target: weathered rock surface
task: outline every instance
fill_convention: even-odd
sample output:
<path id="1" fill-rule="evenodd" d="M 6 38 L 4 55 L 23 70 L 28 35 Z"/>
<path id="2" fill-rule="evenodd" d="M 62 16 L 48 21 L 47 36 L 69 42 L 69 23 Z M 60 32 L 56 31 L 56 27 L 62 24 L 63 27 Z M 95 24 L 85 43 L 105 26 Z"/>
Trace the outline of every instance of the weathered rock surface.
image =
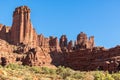
<path id="1" fill-rule="evenodd" d="M 107 70 L 111 72 L 114 71 L 119 71 L 120 69 L 120 46 L 117 47 L 109 49 L 99 49 L 97 48 L 96 50 L 92 50 L 92 52 L 90 49 L 80 50 L 72 52 L 66 53 L 65 62 L 66 60 L 66 66 L 73 68 L 71 69 L 80 70 L 86 71 L 93 70 L 98 70 L 96 69 L 101 70 Z"/>
<path id="2" fill-rule="evenodd" d="M 15 56 L 18 56 L 12 52 L 15 46 L 11 45 L 5 41 L 0 39 L 0 64 L 3 65 L 3 66 L 8 64 L 11 63 L 15 62 L 16 60 Z"/>
<path id="3" fill-rule="evenodd" d="M 0 24 L 0 39 L 2 39 L 9 42 L 10 36 L 10 28 L 11 27 Z"/>
<path id="4" fill-rule="evenodd" d="M 92 36 L 88 38 L 86 34 L 82 32 L 81 33 L 77 35 L 77 37 L 76 41 L 68 41 L 67 37 L 66 35 L 62 35 L 59 41 L 57 37 L 50 36 L 49 38 L 44 37 L 42 34 L 38 35 L 32 25 L 30 18 L 30 9 L 26 6 L 21 6 L 17 8 L 16 8 L 13 14 L 13 22 L 11 27 L 10 27 L 0 24 L 0 64 L 4 66 L 10 63 L 15 63 L 32 66 L 48 66 L 53 65 L 58 66 L 62 65 L 63 66 L 69 67 L 76 70 L 81 70 L 86 71 L 99 69 L 100 70 L 109 70 L 110 72 L 115 71 L 119 71 L 120 69 L 120 46 L 118 46 L 114 48 L 106 49 L 103 47 L 96 47 L 95 44 L 94 40 L 94 36 Z"/>
<path id="5" fill-rule="evenodd" d="M 49 52 L 45 53 L 47 52 L 43 49 L 38 47 L 38 48 L 35 49 L 35 48 L 30 49 L 27 53 L 26 57 L 24 58 L 22 62 L 23 62 L 23 65 L 36 66 L 40 66 L 49 65 L 51 62 L 51 58 L 49 54 L 47 53 Z"/>
<path id="6" fill-rule="evenodd" d="M 21 43 L 28 44 L 34 46 L 36 46 L 37 35 L 35 31 L 32 26 L 32 24 L 30 20 L 30 9 L 26 6 L 22 6 L 17 8 L 16 8 L 13 14 L 13 23 L 11 29 L 11 43 L 13 44 L 17 44 Z"/>
<path id="7" fill-rule="evenodd" d="M 82 49 L 92 49 L 94 46 L 94 36 L 92 36 L 88 39 L 86 34 L 82 32 L 79 34 L 78 33 L 77 39 L 76 48 L 79 49 L 79 48 Z"/>
<path id="8" fill-rule="evenodd" d="M 67 51 L 67 44 L 68 46 L 67 40 L 68 42 L 66 35 L 62 35 L 60 39 L 60 46 L 62 51 Z"/>

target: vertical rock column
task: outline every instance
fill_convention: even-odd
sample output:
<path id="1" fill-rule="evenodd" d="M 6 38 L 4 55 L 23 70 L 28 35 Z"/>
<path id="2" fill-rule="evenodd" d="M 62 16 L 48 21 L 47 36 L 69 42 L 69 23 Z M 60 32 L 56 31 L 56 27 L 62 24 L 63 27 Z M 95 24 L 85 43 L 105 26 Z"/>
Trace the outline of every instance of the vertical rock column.
<path id="1" fill-rule="evenodd" d="M 23 41 L 24 34 L 23 36 L 24 32 L 23 27 L 24 29 L 23 25 L 24 27 L 24 21 L 23 23 L 24 19 L 24 13 L 25 12 L 21 11 L 20 18 L 20 42 Z"/>
<path id="2" fill-rule="evenodd" d="M 25 43 L 28 43 L 29 41 L 29 39 L 31 43 L 31 38 L 30 40 L 31 34 L 32 32 L 31 31 L 30 18 L 30 12 L 26 7 L 25 9 L 24 16 L 25 14 L 24 19 L 24 33 L 25 41 L 24 39 Z"/>
<path id="3" fill-rule="evenodd" d="M 32 26 L 32 24 L 30 20 L 30 9 L 26 6 L 21 6 L 17 8 L 16 8 L 13 14 L 13 22 L 11 30 L 11 43 L 14 44 L 22 43 L 32 45 L 34 44 L 35 45 L 37 41 L 36 36 L 37 38 L 37 35 L 35 31 Z M 35 36 L 35 40 L 34 38 Z"/>

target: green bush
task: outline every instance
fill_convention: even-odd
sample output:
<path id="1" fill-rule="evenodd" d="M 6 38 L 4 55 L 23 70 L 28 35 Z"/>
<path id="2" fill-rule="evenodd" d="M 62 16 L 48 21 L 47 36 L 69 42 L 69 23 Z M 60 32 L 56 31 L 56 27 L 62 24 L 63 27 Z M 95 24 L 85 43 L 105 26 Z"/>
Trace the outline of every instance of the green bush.
<path id="1" fill-rule="evenodd" d="M 56 70 L 55 69 L 51 69 L 46 67 L 42 67 L 42 72 L 45 74 L 56 74 Z"/>
<path id="2" fill-rule="evenodd" d="M 105 80 L 105 74 L 102 73 L 102 72 L 96 71 L 98 72 L 95 72 L 94 76 L 94 80 Z"/>
<path id="3" fill-rule="evenodd" d="M 78 79 L 83 79 L 85 75 L 84 74 L 79 72 L 75 72 L 72 76 L 73 78 Z"/>
<path id="4" fill-rule="evenodd" d="M 14 64 L 11 64 L 11 63 L 7 65 L 6 68 L 9 68 L 13 70 L 19 69 L 23 69 L 26 68 L 22 65 Z"/>
<path id="5" fill-rule="evenodd" d="M 61 66 L 60 65 L 56 71 L 56 73 L 62 77 L 64 79 L 68 78 L 66 77 L 71 77 L 73 73 L 73 72 L 70 68 L 66 68 L 63 66 L 64 67 Z"/>
<path id="6" fill-rule="evenodd" d="M 107 73 L 106 72 L 105 79 L 103 80 L 115 80 L 112 76 L 111 74 Z"/>
<path id="7" fill-rule="evenodd" d="M 40 67 L 34 66 L 33 66 L 29 68 L 29 70 L 35 73 L 40 73 L 41 71 Z"/>
<path id="8" fill-rule="evenodd" d="M 112 77 L 112 75 L 107 72 L 102 72 L 99 71 L 95 72 L 94 76 L 94 80 L 117 80 L 119 79 L 114 79 L 114 77 Z"/>

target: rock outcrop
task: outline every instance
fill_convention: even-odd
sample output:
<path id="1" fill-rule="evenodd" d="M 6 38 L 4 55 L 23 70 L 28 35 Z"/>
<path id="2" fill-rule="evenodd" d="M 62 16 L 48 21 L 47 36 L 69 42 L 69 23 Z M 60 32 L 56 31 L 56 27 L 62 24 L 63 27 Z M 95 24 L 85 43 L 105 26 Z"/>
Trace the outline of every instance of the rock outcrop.
<path id="1" fill-rule="evenodd" d="M 11 29 L 11 43 L 14 44 L 24 43 L 25 44 L 29 44 L 33 46 L 36 45 L 37 35 L 35 31 L 32 26 L 32 24 L 30 20 L 30 9 L 26 6 L 22 6 L 17 8 L 16 8 L 13 14 L 13 23 Z"/>
<path id="2" fill-rule="evenodd" d="M 107 70 L 111 72 L 113 71 L 115 72 L 120 70 L 120 46 L 118 46 L 114 48 L 106 49 L 103 47 L 96 47 L 95 44 L 94 40 L 94 36 L 92 36 L 88 38 L 86 33 L 81 32 L 81 33 L 77 35 L 77 37 L 76 41 L 68 40 L 66 35 L 62 35 L 59 41 L 57 37 L 50 36 L 49 38 L 44 37 L 42 34 L 38 35 L 32 25 L 32 23 L 30 19 L 30 9 L 26 6 L 21 6 L 17 8 L 16 8 L 13 14 L 13 22 L 11 27 L 10 27 L 0 24 L 0 64 L 4 66 L 10 63 L 15 63 L 32 66 L 49 66 L 51 65 L 60 66 L 60 65 L 72 68 L 72 69 L 86 71 L 99 69 L 100 70 Z"/>
<path id="3" fill-rule="evenodd" d="M 62 51 L 66 51 L 67 49 L 67 44 L 68 46 L 67 40 L 68 42 L 66 35 L 62 35 L 60 39 L 60 46 Z"/>
<path id="4" fill-rule="evenodd" d="M 119 71 L 120 69 L 120 53 L 119 55 L 120 51 L 120 47 L 119 46 L 114 48 L 108 49 L 103 49 L 99 48 L 98 50 L 98 48 L 94 50 L 91 51 L 90 49 L 86 50 L 85 48 L 85 50 L 81 50 L 67 53 L 65 58 L 66 64 L 66 66 L 73 68 L 71 69 L 80 70 L 86 71 L 95 70 L 103 70 L 107 71 L 107 70 L 111 72 L 114 71 Z"/>
<path id="5" fill-rule="evenodd" d="M 78 33 L 77 39 L 76 48 L 81 49 L 92 49 L 94 46 L 94 36 L 92 36 L 88 39 L 86 34 L 82 32 L 79 34 Z"/>
<path id="6" fill-rule="evenodd" d="M 73 50 L 73 44 L 72 40 L 70 41 L 69 42 L 67 46 L 68 52 L 74 51 Z"/>
<path id="7" fill-rule="evenodd" d="M 37 42 L 38 46 L 46 48 L 49 48 L 49 38 L 45 38 L 42 34 L 40 35 L 38 35 L 38 44 Z"/>
<path id="8" fill-rule="evenodd" d="M 10 28 L 11 27 L 7 26 L 0 24 L 0 39 L 2 39 L 8 42 L 9 42 L 10 36 Z"/>

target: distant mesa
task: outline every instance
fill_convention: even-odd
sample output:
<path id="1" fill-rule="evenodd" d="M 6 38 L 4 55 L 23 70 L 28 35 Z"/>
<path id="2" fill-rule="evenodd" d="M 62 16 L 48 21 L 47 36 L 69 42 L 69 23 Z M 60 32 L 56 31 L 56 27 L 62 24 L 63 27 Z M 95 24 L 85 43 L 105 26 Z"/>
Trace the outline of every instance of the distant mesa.
<path id="1" fill-rule="evenodd" d="M 110 72 L 115 71 L 113 72 L 119 71 L 120 67 L 120 46 L 118 46 L 114 48 L 106 49 L 103 47 L 99 47 L 95 46 L 94 37 L 95 36 L 92 36 L 88 37 L 84 32 L 80 32 L 77 36 L 76 41 L 71 41 L 73 40 L 68 41 L 68 39 L 66 35 L 62 35 L 58 41 L 58 38 L 57 37 L 51 36 L 48 38 L 44 37 L 44 35 L 42 34 L 37 34 L 34 28 L 33 27 L 30 17 L 30 9 L 26 6 L 19 6 L 21 7 L 17 7 L 13 13 L 13 19 L 12 26 L 6 26 L 2 24 L 0 24 L 0 49 L 1 55 L 0 53 L 1 62 L 0 64 L 2 65 L 6 65 L 10 63 L 18 63 L 23 65 L 36 66 L 58 66 L 62 65 L 63 66 L 73 68 L 71 69 L 86 71 L 99 69 L 100 70 L 107 70 Z M 24 54 L 25 56 L 21 55 Z"/>

